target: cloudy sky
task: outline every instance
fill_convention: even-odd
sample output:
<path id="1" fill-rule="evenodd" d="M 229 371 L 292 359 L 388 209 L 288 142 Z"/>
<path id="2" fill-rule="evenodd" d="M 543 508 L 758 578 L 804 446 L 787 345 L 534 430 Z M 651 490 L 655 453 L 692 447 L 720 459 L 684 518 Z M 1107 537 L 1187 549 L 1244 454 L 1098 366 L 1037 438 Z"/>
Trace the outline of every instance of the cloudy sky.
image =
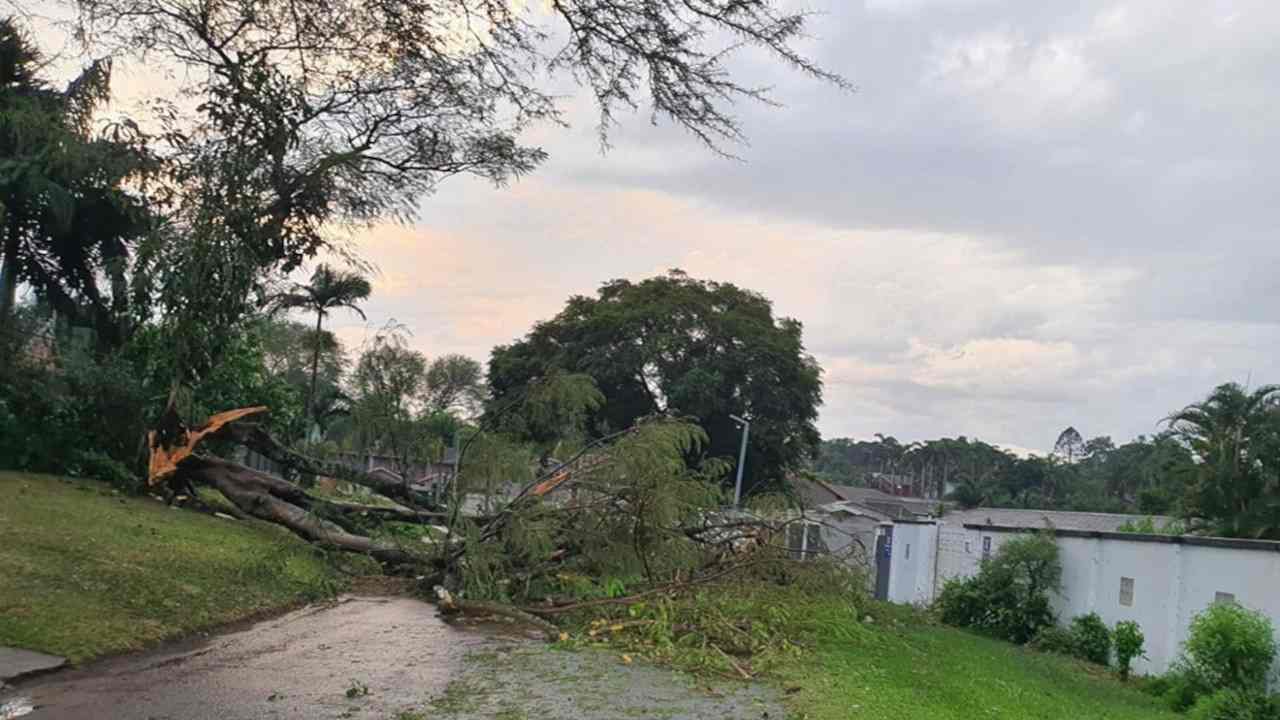
<path id="1" fill-rule="evenodd" d="M 599 153 L 589 104 L 573 99 L 570 129 L 546 128 L 533 134 L 552 156 L 537 174 L 503 189 L 461 178 L 424 202 L 415 225 L 379 227 L 358 239 L 358 248 L 380 269 L 368 310 L 371 327 L 393 319 L 413 329 L 412 344 L 430 355 L 459 351 L 484 360 L 493 344 L 509 342 L 557 311 L 570 294 L 589 293 L 611 277 L 643 278 L 677 266 L 696 276 L 737 283 L 773 298 L 777 312 L 803 321 L 807 346 L 827 371 L 820 427 L 826 437 L 892 434 L 904 440 L 962 434 L 1015 448 L 1048 449 L 1063 426 L 1120 440 L 1157 430 L 1160 418 L 1224 381 L 1279 382 L 1280 208 L 1280 8 L 1267 1 L 1147 0 L 1069 3 L 978 0 L 809 0 L 820 11 L 805 50 L 858 86 L 848 95 L 747 54 L 736 64 L 744 78 L 773 85 L 785 108 L 740 107 L 750 145 L 736 150 L 743 162 L 720 159 L 674 128 L 649 126 L 646 114 L 625 122 L 609 155 Z M 355 318 L 339 316 L 334 327 L 353 345 L 370 332 Z"/>

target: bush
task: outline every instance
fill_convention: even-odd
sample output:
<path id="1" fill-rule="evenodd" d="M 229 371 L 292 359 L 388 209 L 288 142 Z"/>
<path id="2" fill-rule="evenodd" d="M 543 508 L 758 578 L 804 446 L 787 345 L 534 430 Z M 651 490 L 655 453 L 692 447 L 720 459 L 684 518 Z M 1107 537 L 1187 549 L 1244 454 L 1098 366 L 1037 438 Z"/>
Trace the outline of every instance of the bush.
<path id="1" fill-rule="evenodd" d="M 1148 691 L 1164 699 L 1171 709 L 1178 712 L 1186 712 L 1197 703 L 1198 699 L 1212 693 L 1214 689 L 1198 673 L 1181 661 L 1162 677 L 1151 681 L 1148 685 Z"/>
<path id="2" fill-rule="evenodd" d="M 1122 680 L 1128 680 L 1133 659 L 1143 656 L 1143 649 L 1145 638 L 1138 623 L 1134 621 L 1122 621 L 1117 623 L 1112 632 L 1113 639 L 1119 673 Z"/>
<path id="3" fill-rule="evenodd" d="M 1280 720 L 1280 700 L 1268 697 L 1260 691 L 1249 691 L 1232 688 L 1225 688 L 1203 697 L 1191 708 L 1189 715 L 1190 720 Z"/>
<path id="4" fill-rule="evenodd" d="M 1057 588 L 1061 575 L 1061 566 L 1056 545 L 1051 535 L 1035 534 L 1011 540 L 1002 545 L 996 555 L 983 563 L 977 576 L 963 580 L 953 579 L 946 583 L 935 604 L 942 621 L 955 626 L 972 628 L 1018 644 L 1028 643 L 1043 629 L 1055 624 L 1047 593 Z"/>
<path id="5" fill-rule="evenodd" d="M 1092 612 L 1073 619 L 1071 626 L 1071 633 L 1075 643 L 1075 649 L 1077 656 L 1090 662 L 1104 666 L 1109 666 L 1112 642 L 1111 632 L 1098 614 Z"/>
<path id="6" fill-rule="evenodd" d="M 1269 671 L 1276 657 L 1276 647 L 1271 622 L 1266 616 L 1233 603 L 1220 603 L 1211 606 L 1197 616 L 1192 622 L 1184 650 L 1187 665 L 1205 681 L 1208 686 L 1258 692 L 1265 689 Z"/>
<path id="7" fill-rule="evenodd" d="M 1028 646 L 1036 650 L 1074 656 L 1077 650 L 1076 639 L 1072 632 L 1068 629 L 1056 626 L 1048 626 L 1040 630 Z"/>

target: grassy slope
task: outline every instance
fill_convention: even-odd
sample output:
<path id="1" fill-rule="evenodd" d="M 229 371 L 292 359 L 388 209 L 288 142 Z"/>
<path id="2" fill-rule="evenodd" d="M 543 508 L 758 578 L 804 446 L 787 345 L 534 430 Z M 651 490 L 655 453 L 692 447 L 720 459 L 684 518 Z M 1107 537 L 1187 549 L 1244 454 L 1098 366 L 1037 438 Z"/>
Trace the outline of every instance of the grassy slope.
<path id="1" fill-rule="evenodd" d="M 1039 653 L 948 627 L 924 626 L 908 621 L 893 628 L 881 625 L 853 627 L 843 626 L 835 625 L 819 644 L 816 654 L 783 672 L 786 685 L 802 688 L 790 698 L 794 716 L 813 720 L 864 718 L 868 720 L 1013 718 L 1077 720 L 1154 720 L 1180 717 L 1166 710 L 1157 700 L 1117 681 L 1100 669 L 1062 657 Z"/>
<path id="2" fill-rule="evenodd" d="M 103 654 L 136 649 L 156 641 L 249 616 L 257 612 L 331 594 L 339 585 L 323 559 L 304 543 L 283 532 L 169 508 L 150 498 L 120 497 L 101 483 L 0 471 L 0 644 L 52 652 L 80 661 Z"/>

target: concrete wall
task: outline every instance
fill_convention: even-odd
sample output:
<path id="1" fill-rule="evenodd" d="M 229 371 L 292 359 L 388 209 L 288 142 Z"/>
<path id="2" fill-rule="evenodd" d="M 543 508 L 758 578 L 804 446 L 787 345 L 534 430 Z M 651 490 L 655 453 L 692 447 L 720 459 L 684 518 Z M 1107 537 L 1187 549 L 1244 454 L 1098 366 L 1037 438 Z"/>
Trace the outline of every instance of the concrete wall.
<path id="1" fill-rule="evenodd" d="M 933 522 L 923 523 L 896 522 L 893 531 L 888 599 L 892 602 L 920 605 L 927 605 L 932 601 L 937 561 L 939 526 Z"/>
<path id="2" fill-rule="evenodd" d="M 874 575 L 874 561 L 875 540 L 880 521 L 870 517 L 836 514 L 820 516 L 822 539 L 829 553 L 861 571 Z"/>
<path id="3" fill-rule="evenodd" d="M 1109 626 L 1121 620 L 1137 620 L 1146 638 L 1145 650 L 1147 657 L 1134 663 L 1140 673 L 1163 673 L 1178 656 L 1192 618 L 1226 593 L 1244 606 L 1267 613 L 1280 631 L 1280 543 L 1128 535 L 1119 533 L 1090 533 L 1059 530 L 1056 535 L 1063 565 L 1062 589 L 1052 601 L 1061 623 L 1088 612 L 1097 612 Z M 916 604 L 930 603 L 947 578 L 976 575 L 986 542 L 992 553 L 1019 533 L 1011 529 L 958 526 L 943 524 L 938 527 L 936 581 L 931 587 L 921 588 L 917 580 L 923 571 L 904 560 L 902 580 L 891 576 L 891 600 Z M 1121 591 L 1126 578 L 1132 580 L 1131 593 Z M 899 569 L 896 547 L 892 567 L 895 576 Z"/>

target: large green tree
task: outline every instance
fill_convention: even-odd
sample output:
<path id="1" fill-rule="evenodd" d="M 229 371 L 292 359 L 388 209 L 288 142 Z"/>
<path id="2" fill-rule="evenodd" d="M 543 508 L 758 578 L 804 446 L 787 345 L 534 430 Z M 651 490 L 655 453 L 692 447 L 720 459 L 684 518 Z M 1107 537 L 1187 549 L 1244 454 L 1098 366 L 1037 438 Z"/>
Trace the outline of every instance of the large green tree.
<path id="1" fill-rule="evenodd" d="M 493 408 L 506 406 L 533 382 L 557 372 L 581 373 L 591 377 L 605 397 L 604 405 L 591 413 L 587 426 L 595 437 L 629 427 L 642 417 L 663 413 L 695 418 L 710 437 L 703 454 L 736 461 L 741 432 L 731 415 L 746 417 L 751 423 L 743 491 L 784 480 L 787 471 L 802 465 L 817 447 L 819 437 L 814 424 L 822 397 L 821 369 L 803 346 L 801 322 L 774 316 L 771 302 L 762 295 L 730 284 L 694 279 L 678 271 L 639 282 L 617 280 L 604 284 L 596 297 L 574 296 L 555 318 L 538 324 L 523 340 L 494 349 L 488 369 Z"/>

